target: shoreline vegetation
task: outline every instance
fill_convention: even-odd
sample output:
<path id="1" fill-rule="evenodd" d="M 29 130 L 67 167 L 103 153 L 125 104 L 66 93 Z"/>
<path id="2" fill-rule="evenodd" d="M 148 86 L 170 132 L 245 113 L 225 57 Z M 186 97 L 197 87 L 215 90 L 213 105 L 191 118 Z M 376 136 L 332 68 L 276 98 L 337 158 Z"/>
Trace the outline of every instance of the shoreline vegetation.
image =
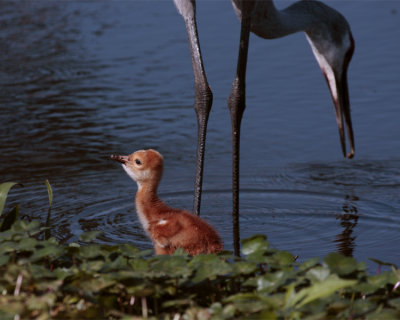
<path id="1" fill-rule="evenodd" d="M 8 192 L 16 183 L 4 183 L 0 185 L 0 319 L 136 319 L 141 318 L 164 319 L 309 319 L 400 319 L 400 270 L 395 265 L 372 259 L 378 264 L 378 274 L 368 274 L 365 263 L 332 252 L 322 259 L 315 257 L 299 264 L 291 253 L 271 248 L 264 235 L 256 235 L 241 242 L 241 259 L 226 251 L 216 254 L 199 255 L 192 257 L 179 249 L 172 255 L 153 256 L 153 250 L 140 250 L 129 244 L 115 245 L 101 245 L 94 242 L 100 231 L 84 232 L 76 243 L 60 244 L 51 234 L 50 222 L 53 196 L 50 184 L 46 181 L 49 198 L 49 207 L 46 223 L 35 220 L 29 222 L 18 218 L 18 205 L 12 209 L 4 208 Z M 380 265 L 385 265 L 387 270 L 380 273 Z"/>

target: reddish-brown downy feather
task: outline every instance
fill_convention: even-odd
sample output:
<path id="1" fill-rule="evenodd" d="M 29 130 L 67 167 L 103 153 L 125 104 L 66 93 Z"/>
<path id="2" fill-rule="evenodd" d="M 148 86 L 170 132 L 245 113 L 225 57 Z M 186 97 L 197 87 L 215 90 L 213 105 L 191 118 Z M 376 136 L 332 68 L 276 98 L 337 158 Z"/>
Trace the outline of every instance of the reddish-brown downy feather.
<path id="1" fill-rule="evenodd" d="M 172 254 L 176 249 L 180 248 L 192 255 L 204 253 L 215 253 L 221 251 L 223 247 L 222 241 L 218 234 L 212 226 L 202 219 L 184 210 L 172 208 L 168 206 L 158 198 L 157 191 L 158 186 L 161 179 L 163 168 L 163 159 L 160 153 L 154 150 L 151 149 L 147 150 L 140 150 L 128 156 L 112 155 L 113 159 L 122 163 L 124 169 L 127 173 L 138 185 L 138 190 L 136 196 L 136 211 L 144 229 L 152 239 L 156 254 Z"/>

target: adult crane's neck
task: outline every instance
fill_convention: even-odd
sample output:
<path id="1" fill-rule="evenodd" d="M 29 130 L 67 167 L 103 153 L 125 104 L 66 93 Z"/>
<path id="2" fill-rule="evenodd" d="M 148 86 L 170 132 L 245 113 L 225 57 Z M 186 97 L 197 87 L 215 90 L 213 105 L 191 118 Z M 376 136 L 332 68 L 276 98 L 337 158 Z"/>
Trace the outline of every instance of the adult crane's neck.
<path id="1" fill-rule="evenodd" d="M 262 38 L 269 39 L 279 38 L 300 31 L 306 31 L 312 22 L 312 17 L 305 7 L 305 3 L 302 1 L 296 3 L 283 10 L 277 10 L 272 0 L 266 0 L 264 1 L 258 1 L 251 16 L 251 31 Z M 240 0 L 233 0 L 234 7 L 240 19 L 240 10 L 235 4 Z"/>

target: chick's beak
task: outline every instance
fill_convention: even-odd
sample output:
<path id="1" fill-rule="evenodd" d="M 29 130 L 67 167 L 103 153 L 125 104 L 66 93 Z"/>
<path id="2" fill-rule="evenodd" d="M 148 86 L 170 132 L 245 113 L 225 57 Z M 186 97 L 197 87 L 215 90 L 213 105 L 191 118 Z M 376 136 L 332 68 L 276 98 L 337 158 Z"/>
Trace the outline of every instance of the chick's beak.
<path id="1" fill-rule="evenodd" d="M 126 164 L 128 161 L 128 156 L 116 155 L 111 155 L 111 159 L 121 163 L 124 164 Z"/>

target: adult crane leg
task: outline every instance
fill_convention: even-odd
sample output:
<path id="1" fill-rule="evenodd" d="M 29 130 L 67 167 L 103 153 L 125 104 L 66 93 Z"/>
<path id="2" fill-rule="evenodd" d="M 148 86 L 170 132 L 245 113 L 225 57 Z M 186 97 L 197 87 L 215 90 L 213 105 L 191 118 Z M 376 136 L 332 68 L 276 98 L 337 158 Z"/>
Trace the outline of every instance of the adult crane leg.
<path id="1" fill-rule="evenodd" d="M 232 183 L 233 195 L 232 193 L 233 206 L 232 210 L 233 226 L 234 252 L 236 256 L 240 256 L 240 242 L 239 219 L 239 170 L 240 148 L 240 129 L 243 113 L 245 109 L 245 81 L 250 30 L 250 16 L 254 6 L 254 1 L 240 1 L 242 17 L 241 18 L 241 27 L 240 42 L 236 75 L 233 83 L 231 92 L 228 101 L 228 106 L 231 114 L 232 130 Z"/>
<path id="2" fill-rule="evenodd" d="M 195 0 L 173 0 L 179 12 L 184 17 L 190 50 L 194 77 L 195 95 L 194 108 L 196 113 L 198 126 L 197 154 L 196 157 L 196 166 L 195 187 L 194 194 L 193 213 L 199 216 L 200 212 L 203 172 L 204 162 L 205 144 L 208 119 L 212 104 L 213 95 L 207 81 L 203 63 L 197 29 L 196 16 L 196 5 Z"/>

